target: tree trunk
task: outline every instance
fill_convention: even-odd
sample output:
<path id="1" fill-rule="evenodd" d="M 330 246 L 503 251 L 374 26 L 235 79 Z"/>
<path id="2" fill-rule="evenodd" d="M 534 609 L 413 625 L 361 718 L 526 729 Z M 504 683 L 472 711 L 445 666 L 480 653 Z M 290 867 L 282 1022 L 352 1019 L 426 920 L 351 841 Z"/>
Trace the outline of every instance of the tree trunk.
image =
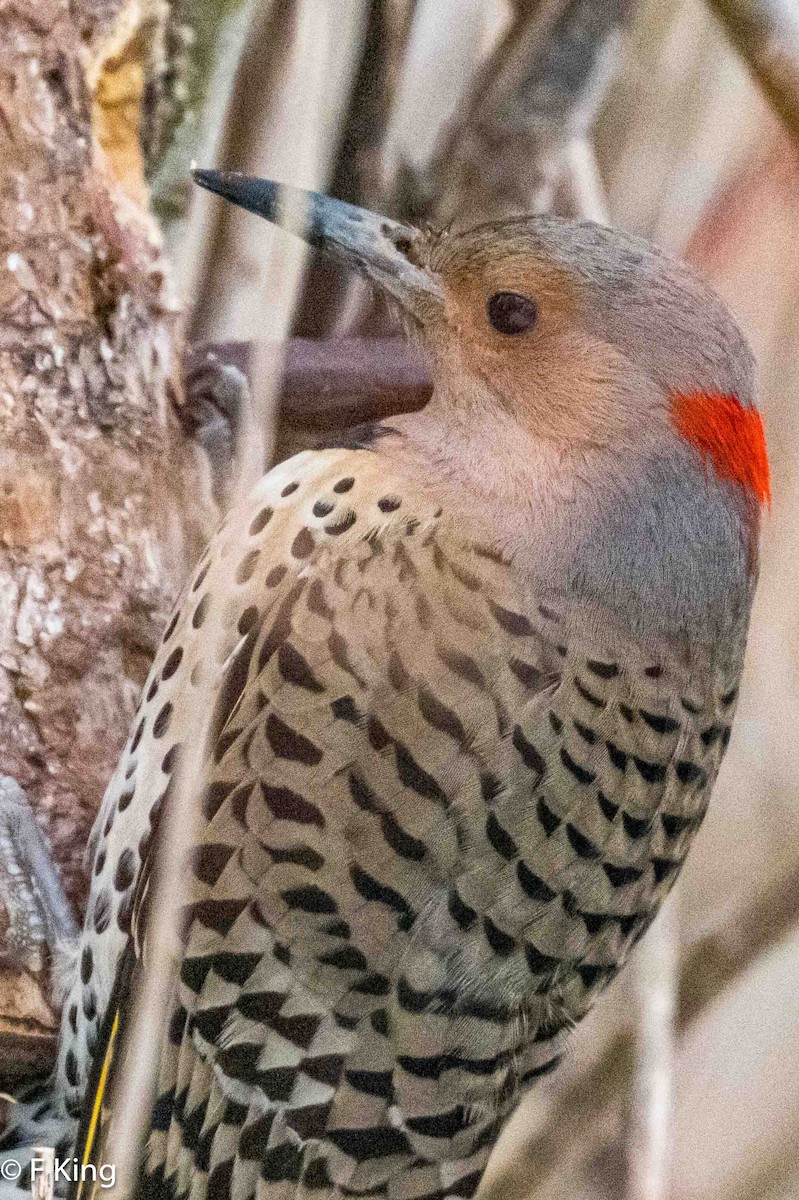
<path id="1" fill-rule="evenodd" d="M 81 863 L 90 827 L 123 742 L 167 612 L 216 520 L 207 460 L 176 418 L 182 399 L 179 317 L 170 292 L 157 229 L 148 214 L 141 134 L 159 120 L 159 82 L 168 76 L 163 59 L 169 9 L 159 0 L 0 0 L 0 773 L 20 783 L 54 851 L 68 895 L 80 912 L 86 889 Z M 47 995 L 46 955 L 35 945 L 21 958 L 9 953 L 8 889 L 0 894 L 0 1048 L 12 1075 L 16 1047 L 22 1068 L 31 1066 L 31 1039 L 45 1051 L 52 1035 L 41 999 Z"/>

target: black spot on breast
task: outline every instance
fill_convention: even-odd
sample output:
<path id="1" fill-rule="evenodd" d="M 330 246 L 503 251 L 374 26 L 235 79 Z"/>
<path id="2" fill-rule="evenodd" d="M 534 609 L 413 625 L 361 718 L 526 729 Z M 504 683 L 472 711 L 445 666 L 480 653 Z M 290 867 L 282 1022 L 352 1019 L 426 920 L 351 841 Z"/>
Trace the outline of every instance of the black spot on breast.
<path id="1" fill-rule="evenodd" d="M 345 1078 L 355 1090 L 368 1095 L 387 1098 L 392 1095 L 393 1075 L 391 1071 L 377 1072 L 379 1071 L 347 1070 L 345 1074 Z"/>
<path id="2" fill-rule="evenodd" d="M 290 889 L 282 892 L 282 897 L 289 908 L 316 914 L 334 914 L 338 912 L 338 906 L 332 896 L 322 889 L 313 885 Z"/>
<path id="3" fill-rule="evenodd" d="M 524 861 L 520 860 L 517 865 L 517 877 L 522 888 L 531 899 L 541 903 L 548 903 L 553 900 L 556 894 L 549 886 L 526 865 Z"/>
<path id="4" fill-rule="evenodd" d="M 654 679 L 660 678 L 663 674 L 663 667 L 660 665 L 652 665 L 652 666 L 645 668 L 645 675 Z"/>
<path id="5" fill-rule="evenodd" d="M 157 693 L 159 688 L 159 679 L 155 678 L 151 683 L 146 695 L 146 698 L 148 702 L 153 700 Z"/>
<path id="6" fill-rule="evenodd" d="M 389 995 L 392 989 L 391 981 L 384 975 L 376 972 L 371 973 L 354 985 L 354 991 L 364 995 L 377 996 L 383 997 Z"/>
<path id="7" fill-rule="evenodd" d="M 486 938 L 493 952 L 502 957 L 506 957 L 514 950 L 516 943 L 515 939 L 500 929 L 489 917 L 485 916 L 483 920 L 483 927 Z"/>
<path id="8" fill-rule="evenodd" d="M 627 769 L 628 755 L 618 747 L 612 741 L 607 741 L 606 746 L 610 760 L 614 767 L 623 772 Z"/>
<path id="9" fill-rule="evenodd" d="M 237 625 L 238 632 L 242 635 L 246 635 L 258 624 L 260 616 L 257 606 L 248 606 L 240 615 Z"/>
<path id="10" fill-rule="evenodd" d="M 563 722 L 559 716 L 552 711 L 550 711 L 548 717 L 550 725 L 556 735 L 561 735 L 563 728 Z"/>
<path id="11" fill-rule="evenodd" d="M 276 586 L 280 583 L 287 573 L 288 568 L 283 564 L 279 564 L 270 570 L 266 576 L 264 581 L 267 587 L 271 588 Z"/>
<path id="12" fill-rule="evenodd" d="M 355 482 L 354 477 L 344 477 L 335 483 L 332 490 L 337 494 L 342 494 L 351 490 Z"/>
<path id="13" fill-rule="evenodd" d="M 100 892 L 95 901 L 93 911 L 92 922 L 96 933 L 101 934 L 109 927 L 111 915 L 111 903 L 109 894 L 105 889 Z"/>
<path id="14" fill-rule="evenodd" d="M 318 960 L 321 964 L 332 966 L 341 970 L 367 971 L 368 963 L 362 952 L 353 946 L 344 946 L 319 956 Z"/>
<path id="15" fill-rule="evenodd" d="M 357 891 L 366 900 L 382 904 L 403 915 L 412 916 L 412 910 L 403 896 L 393 888 L 382 883 L 356 863 L 350 867 L 350 876 Z"/>
<path id="16" fill-rule="evenodd" d="M 721 697 L 721 705 L 728 708 L 735 700 L 738 694 L 738 687 L 736 686 L 732 688 Z"/>
<path id="17" fill-rule="evenodd" d="M 587 785 L 593 782 L 596 778 L 596 774 L 576 762 L 563 746 L 560 750 L 560 757 L 563 764 L 580 784 Z"/>
<path id="18" fill-rule="evenodd" d="M 399 1130 L 387 1126 L 371 1127 L 361 1129 L 355 1128 L 329 1130 L 326 1135 L 329 1140 L 346 1155 L 358 1162 L 397 1156 L 406 1156 L 411 1153 L 407 1137 Z"/>
<path id="19" fill-rule="evenodd" d="M 494 616 L 501 628 L 515 636 L 530 636 L 533 632 L 533 628 L 528 618 L 521 614 L 505 608 L 490 600 L 489 605 Z"/>
<path id="20" fill-rule="evenodd" d="M 676 720 L 670 717 L 653 713 L 640 709 L 639 714 L 648 726 L 658 733 L 663 734 L 675 732 L 680 729 L 680 723 Z"/>
<path id="21" fill-rule="evenodd" d="M 601 709 L 605 709 L 607 701 L 597 696 L 584 686 L 580 678 L 575 676 L 574 681 L 575 688 L 580 696 L 587 702 L 594 707 Z"/>
<path id="22" fill-rule="evenodd" d="M 425 688 L 420 686 L 418 700 L 419 708 L 424 718 L 433 728 L 437 729 L 465 747 L 468 743 L 466 732 L 456 713 Z"/>
<path id="23" fill-rule="evenodd" d="M 446 795 L 434 778 L 422 769 L 407 748 L 400 743 L 395 742 L 395 751 L 398 775 L 403 785 L 416 792 L 424 798 L 437 800 L 443 803 L 447 803 Z"/>
<path id="24" fill-rule="evenodd" d="M 291 551 L 292 555 L 296 558 L 304 558 L 309 556 L 312 552 L 315 545 L 315 541 L 312 533 L 307 527 L 303 527 L 297 534 L 292 542 Z"/>
<path id="25" fill-rule="evenodd" d="M 619 669 L 617 664 L 598 661 L 596 660 L 588 660 L 586 664 L 589 671 L 595 675 L 603 679 L 609 679 L 613 678 L 619 674 Z"/>
<path id="26" fill-rule="evenodd" d="M 661 883 L 670 875 L 678 871 L 681 864 L 679 862 L 662 858 L 654 858 L 651 860 L 654 871 L 655 879 L 657 883 Z"/>
<path id="27" fill-rule="evenodd" d="M 182 647 L 178 646 L 171 652 L 166 661 L 162 670 L 161 677 L 164 681 L 170 678 L 175 674 L 183 658 L 183 651 Z"/>
<path id="28" fill-rule="evenodd" d="M 79 1079 L 79 1074 L 76 1056 L 73 1050 L 69 1049 L 65 1057 L 64 1068 L 67 1081 L 72 1087 L 77 1086 Z"/>
<path id="29" fill-rule="evenodd" d="M 469 1116 L 466 1108 L 460 1105 L 448 1111 L 430 1116 L 407 1118 L 407 1126 L 413 1132 L 423 1136 L 438 1139 L 451 1139 L 469 1126 Z"/>
<path id="30" fill-rule="evenodd" d="M 402 502 L 400 498 L 392 496 L 386 496 L 378 500 L 377 505 L 380 510 L 384 513 L 388 513 L 396 511 L 400 506 Z"/>
<path id="31" fill-rule="evenodd" d="M 637 757 L 633 757 L 633 761 L 638 771 L 646 782 L 651 783 L 661 782 L 666 777 L 666 765 L 641 759 Z"/>
<path id="32" fill-rule="evenodd" d="M 250 536 L 255 536 L 261 533 L 273 516 L 273 509 L 267 506 L 261 510 L 254 518 L 251 523 L 249 530 Z"/>
<path id="33" fill-rule="evenodd" d="M 599 982 L 605 978 L 608 973 L 607 968 L 591 964 L 577 964 L 577 970 L 584 987 L 589 988 L 595 987 Z"/>
<path id="34" fill-rule="evenodd" d="M 701 732 L 701 739 L 705 746 L 710 747 L 722 736 L 725 727 L 718 725 L 712 725 Z"/>
<path id="35" fill-rule="evenodd" d="M 207 561 L 197 574 L 192 584 L 191 591 L 193 592 L 197 591 L 204 581 L 208 573 L 210 566 L 210 561 Z"/>
<path id="36" fill-rule="evenodd" d="M 234 847 L 219 843 L 201 845 L 195 848 L 193 856 L 193 873 L 198 880 L 211 886 L 215 885 L 234 852 Z"/>
<path id="37" fill-rule="evenodd" d="M 704 770 L 696 764 L 686 760 L 679 760 L 675 766 L 675 771 L 679 780 L 684 784 L 690 784 L 699 781 L 705 781 L 706 777 Z"/>
<path id="38" fill-rule="evenodd" d="M 619 806 L 608 799 L 602 791 L 598 791 L 597 796 L 599 807 L 604 817 L 609 821 L 613 821 L 619 810 Z"/>
<path id="39" fill-rule="evenodd" d="M 93 968 L 93 953 L 90 945 L 86 945 L 82 951 L 80 965 L 80 974 L 81 980 L 84 985 L 88 983 L 91 977 Z"/>
<path id="40" fill-rule="evenodd" d="M 117 803 L 117 812 L 124 812 L 130 804 L 134 796 L 135 792 L 135 788 L 130 788 L 120 793 Z"/>
<path id="41" fill-rule="evenodd" d="M 363 718 L 363 714 L 357 707 L 352 696 L 346 695 L 332 702 L 330 706 L 334 716 L 338 719 L 346 721 L 353 724 L 358 724 Z"/>
<path id="42" fill-rule="evenodd" d="M 284 642 L 278 649 L 278 665 L 281 675 L 286 681 L 306 690 L 318 694 L 324 692 L 324 687 L 315 676 L 305 658 L 288 642 Z"/>
<path id="43" fill-rule="evenodd" d="M 664 812 L 659 815 L 666 835 L 670 838 L 675 838 L 694 823 L 694 819 Z"/>
<path id="44" fill-rule="evenodd" d="M 349 509 L 344 516 L 334 523 L 324 526 L 325 532 L 332 536 L 337 536 L 349 530 L 355 523 L 357 518 L 355 512 Z"/>
<path id="45" fill-rule="evenodd" d="M 180 610 L 176 610 L 172 616 L 164 632 L 162 640 L 164 643 L 168 641 L 174 632 L 180 616 Z"/>
<path id="46" fill-rule="evenodd" d="M 537 817 L 544 830 L 547 837 L 551 836 L 558 828 L 562 822 L 560 818 L 553 812 L 545 802 L 543 798 L 539 798 L 537 802 Z"/>
<path id="47" fill-rule="evenodd" d="M 602 866 L 609 881 L 614 888 L 622 887 L 639 880 L 642 876 L 643 872 L 638 868 L 630 866 L 618 866 L 607 862 L 603 862 Z"/>
<path id="48" fill-rule="evenodd" d="M 541 754 L 531 742 L 524 735 L 519 725 L 515 725 L 512 741 L 514 746 L 528 769 L 536 774 L 537 778 L 536 782 L 542 778 L 546 769 L 546 764 Z"/>
<path id="49" fill-rule="evenodd" d="M 333 503 L 320 499 L 314 503 L 312 511 L 314 516 L 321 519 L 327 516 L 333 511 L 335 506 Z"/>
<path id="50" fill-rule="evenodd" d="M 202 598 L 194 611 L 191 621 L 192 626 L 196 629 L 201 627 L 207 615 L 209 604 L 209 595 L 206 593 Z"/>
<path id="51" fill-rule="evenodd" d="M 544 974 L 552 974 L 560 965 L 560 960 L 545 954 L 540 951 L 531 943 L 525 943 L 524 950 L 527 963 L 530 972 L 537 975 Z"/>
<path id="52" fill-rule="evenodd" d="M 598 859 L 601 855 L 599 850 L 593 842 L 579 831 L 574 825 L 568 822 L 566 828 L 567 836 L 570 843 L 577 854 L 582 858 L 591 860 Z"/>
<path id="53" fill-rule="evenodd" d="M 165 734 L 170 724 L 173 708 L 171 702 L 167 702 L 160 710 L 155 719 L 153 724 L 152 735 L 157 740 Z"/>
<path id="54" fill-rule="evenodd" d="M 128 888 L 133 881 L 135 873 L 136 861 L 134 852 L 130 847 L 126 847 L 120 855 L 116 868 L 114 876 L 114 887 L 117 891 L 122 892 Z"/>
<path id="55" fill-rule="evenodd" d="M 325 821 L 322 811 L 312 802 L 287 788 L 270 786 L 261 780 L 258 785 L 259 792 L 274 817 L 280 820 L 292 821 L 301 824 L 314 825 L 324 829 Z"/>
<path id="56" fill-rule="evenodd" d="M 507 832 L 497 819 L 494 813 L 489 813 L 486 823 L 486 835 L 493 848 L 504 858 L 509 861 L 513 861 L 518 855 L 518 847 L 514 839 Z"/>
<path id="57" fill-rule="evenodd" d="M 95 876 L 99 876 L 102 872 L 104 868 L 106 860 L 106 851 L 105 847 L 101 847 L 97 854 L 94 865 L 94 872 Z"/>
<path id="58" fill-rule="evenodd" d="M 288 483 L 282 490 L 281 493 L 281 497 L 286 497 L 294 493 L 299 487 L 299 483 L 295 481 Z"/>
<path id="59" fill-rule="evenodd" d="M 448 894 L 448 911 L 460 929 L 467 930 L 475 924 L 477 917 L 475 910 L 465 903 L 455 887 L 451 887 Z"/>
<path id="60" fill-rule="evenodd" d="M 145 718 L 142 718 L 139 723 L 130 746 L 130 753 L 135 752 L 140 742 L 145 726 Z"/>
<path id="61" fill-rule="evenodd" d="M 299 762 L 309 766 L 317 765 L 323 757 L 323 752 L 311 741 L 284 723 L 277 715 L 273 713 L 267 718 L 266 727 L 266 735 L 270 745 L 277 757 Z"/>
<path id="62" fill-rule="evenodd" d="M 596 742 L 596 733 L 589 727 L 580 722 L 575 719 L 573 722 L 574 728 L 584 741 L 591 745 Z"/>
<path id="63" fill-rule="evenodd" d="M 648 818 L 641 819 L 635 818 L 625 811 L 622 814 L 622 820 L 625 831 L 630 838 L 634 839 L 638 839 L 645 835 L 651 825 L 651 820 Z"/>
<path id="64" fill-rule="evenodd" d="M 391 813 L 385 813 L 381 820 L 381 828 L 386 842 L 402 857 L 414 861 L 420 861 L 425 857 L 426 849 L 425 843 L 407 833 Z"/>
<path id="65" fill-rule="evenodd" d="M 235 578 L 236 582 L 241 585 L 249 581 L 252 577 L 255 571 L 260 555 L 259 550 L 251 550 L 241 559 L 237 567 Z"/>

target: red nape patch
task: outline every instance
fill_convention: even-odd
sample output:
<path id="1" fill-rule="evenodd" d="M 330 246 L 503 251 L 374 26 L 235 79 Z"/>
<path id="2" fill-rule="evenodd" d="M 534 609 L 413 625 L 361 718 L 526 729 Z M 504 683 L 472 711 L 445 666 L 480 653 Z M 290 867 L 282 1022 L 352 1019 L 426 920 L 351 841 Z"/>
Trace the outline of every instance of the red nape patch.
<path id="1" fill-rule="evenodd" d="M 760 504 L 771 501 L 770 472 L 762 420 L 756 408 L 745 408 L 736 396 L 707 392 L 685 393 L 673 395 L 673 418 L 678 431 L 699 450 L 705 460 L 711 460 L 719 477 L 733 479 L 754 493 Z"/>

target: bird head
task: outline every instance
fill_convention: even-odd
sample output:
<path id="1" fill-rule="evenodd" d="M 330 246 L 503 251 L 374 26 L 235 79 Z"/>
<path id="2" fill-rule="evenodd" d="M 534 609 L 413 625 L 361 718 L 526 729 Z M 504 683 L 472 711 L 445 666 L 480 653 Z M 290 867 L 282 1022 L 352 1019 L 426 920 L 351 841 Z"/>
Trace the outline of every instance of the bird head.
<path id="1" fill-rule="evenodd" d="M 568 586 L 608 596 L 607 579 L 630 581 L 618 605 L 639 607 L 643 598 L 672 625 L 695 621 L 715 606 L 726 608 L 736 580 L 754 577 L 759 506 L 769 499 L 769 470 L 761 419 L 754 405 L 754 365 L 750 349 L 725 305 L 695 273 L 638 237 L 600 225 L 539 216 L 507 219 L 456 232 L 421 231 L 328 197 L 233 173 L 194 171 L 197 183 L 305 238 L 366 275 L 394 300 L 433 361 L 435 440 L 452 440 L 454 471 L 465 463 L 474 491 L 490 492 L 516 507 L 539 511 L 555 496 L 561 523 L 545 530 L 548 540 L 561 542 L 560 559 L 543 569 L 567 579 Z M 508 548 L 519 561 L 524 555 L 523 539 L 508 533 Z M 579 521 L 561 502 L 580 492 Z M 540 531 L 523 534 L 540 555 Z M 604 549 L 591 558 L 594 535 Z"/>
<path id="2" fill-rule="evenodd" d="M 495 407 L 527 431 L 564 453 L 602 448 L 634 452 L 671 439 L 688 443 L 705 466 L 738 484 L 759 503 L 769 499 L 769 473 L 761 420 L 753 402 L 754 364 L 750 350 L 726 306 L 696 274 L 640 238 L 596 224 L 536 216 L 496 221 L 460 233 L 421 231 L 328 197 L 238 174 L 196 170 L 197 183 L 291 230 L 363 273 L 393 299 L 432 358 L 438 393 L 463 406 Z"/>

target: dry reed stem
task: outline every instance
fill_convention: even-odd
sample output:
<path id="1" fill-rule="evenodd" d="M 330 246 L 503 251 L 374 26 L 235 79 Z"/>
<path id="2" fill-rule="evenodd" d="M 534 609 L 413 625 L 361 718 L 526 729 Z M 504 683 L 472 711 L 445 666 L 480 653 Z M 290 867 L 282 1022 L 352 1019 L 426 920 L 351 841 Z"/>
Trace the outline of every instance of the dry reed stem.
<path id="1" fill-rule="evenodd" d="M 731 40 L 750 68 L 773 106 L 799 145 L 799 8 L 795 0 L 710 0 L 711 6 L 723 23 Z"/>

